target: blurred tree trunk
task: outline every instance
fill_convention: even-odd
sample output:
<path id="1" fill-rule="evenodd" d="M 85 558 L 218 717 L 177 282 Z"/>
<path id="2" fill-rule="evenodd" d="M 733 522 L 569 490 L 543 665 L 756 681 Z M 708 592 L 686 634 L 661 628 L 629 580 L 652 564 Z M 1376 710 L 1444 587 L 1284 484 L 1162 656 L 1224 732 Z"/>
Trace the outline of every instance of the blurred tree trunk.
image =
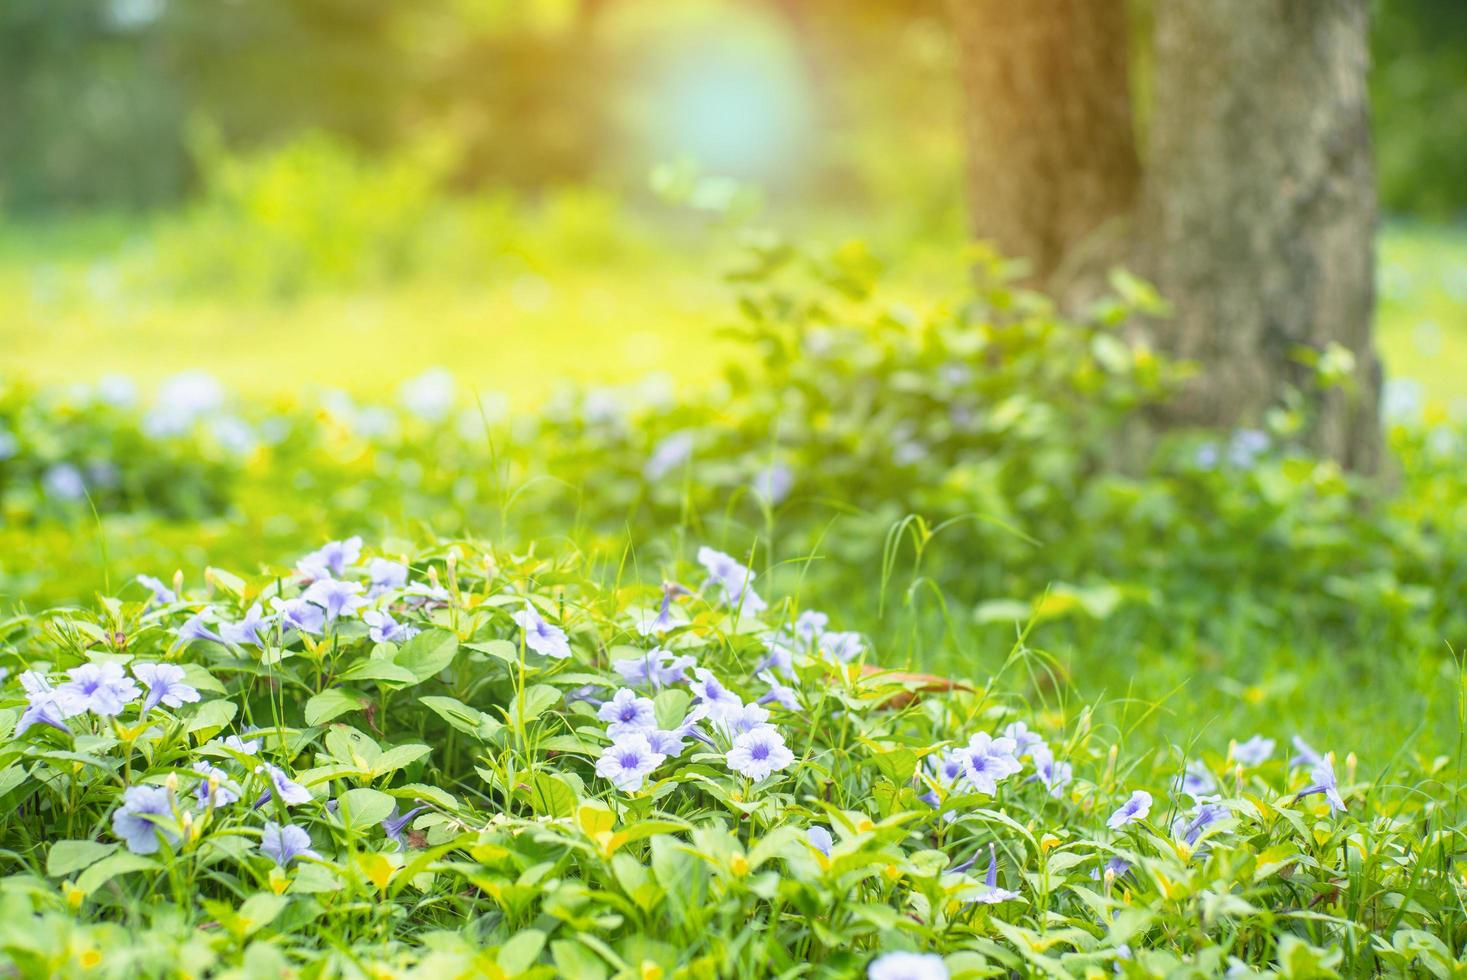
<path id="1" fill-rule="evenodd" d="M 1126 214 L 1134 204 L 1140 180 L 1128 85 L 1126 0 L 950 0 L 960 48 L 960 69 L 965 98 L 966 176 L 972 226 L 977 236 L 992 241 L 1007 255 L 1028 259 L 1035 283 L 1046 283 L 1065 259 L 1069 249 L 1097 231 L 1107 220 Z"/>
<path id="2" fill-rule="evenodd" d="M 1155 10 L 1155 80 L 1145 192 L 1138 219 L 1137 265 L 1175 304 L 1175 317 L 1165 326 L 1170 350 L 1199 362 L 1205 371 L 1177 408 L 1182 422 L 1254 422 L 1289 384 L 1307 386 L 1307 370 L 1294 359 L 1298 348 L 1337 344 L 1351 351 L 1357 364 L 1352 391 L 1335 390 L 1320 401 L 1315 434 L 1316 449 L 1362 472 L 1376 469 L 1382 447 L 1378 417 L 1380 368 L 1371 338 L 1375 201 L 1366 80 L 1368 65 L 1367 0 L 1189 0 L 1160 2 Z"/>
<path id="3" fill-rule="evenodd" d="M 1367 0 L 1156 0 L 1148 149 L 1138 154 L 1131 120 L 1125 0 L 1044 0 L 1016 5 L 998 0 L 951 0 L 967 101 L 968 184 L 974 232 L 1010 253 L 1032 259 L 1035 284 L 1073 302 L 1089 297 L 1106 266 L 1121 263 L 1150 278 L 1175 307 L 1175 317 L 1154 327 L 1161 347 L 1198 362 L 1202 372 L 1175 407 L 1172 420 L 1181 424 L 1254 425 L 1291 385 L 1311 394 L 1307 370 L 1296 361 L 1298 349 L 1340 345 L 1356 359 L 1354 386 L 1316 397 L 1315 448 L 1357 471 L 1374 471 L 1380 463 L 1379 364 L 1371 339 L 1375 196 L 1366 89 Z"/>

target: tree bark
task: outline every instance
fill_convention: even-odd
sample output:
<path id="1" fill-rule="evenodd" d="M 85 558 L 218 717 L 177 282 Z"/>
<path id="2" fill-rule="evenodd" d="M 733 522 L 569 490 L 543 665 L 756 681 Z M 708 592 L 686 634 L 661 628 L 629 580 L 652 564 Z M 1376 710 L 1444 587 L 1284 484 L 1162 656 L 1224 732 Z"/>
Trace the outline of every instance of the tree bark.
<path id="1" fill-rule="evenodd" d="M 951 0 L 950 7 L 960 47 L 960 73 L 965 96 L 966 178 L 973 232 L 994 243 L 1007 255 L 1029 260 L 1033 282 L 1044 284 L 1064 260 L 1068 251 L 1111 219 L 1126 214 L 1135 204 L 1140 179 L 1128 89 L 1126 0 Z"/>
<path id="2" fill-rule="evenodd" d="M 1318 400 L 1312 433 L 1316 449 L 1357 470 L 1374 471 L 1382 451 L 1379 424 L 1380 367 L 1371 339 L 1375 197 L 1368 114 L 1367 0 L 1161 0 L 1156 9 L 1153 107 L 1145 184 L 1136 227 L 1135 264 L 1175 305 L 1175 317 L 1161 327 L 1167 349 L 1201 364 L 1203 371 L 1175 409 L 1180 423 L 1253 425 L 1289 385 L 1310 392 L 1309 370 L 1296 361 L 1297 350 L 1337 344 L 1349 349 L 1357 362 L 1352 390 L 1331 392 Z"/>
<path id="3" fill-rule="evenodd" d="M 1376 470 L 1382 453 L 1378 416 L 1380 366 L 1372 344 L 1374 187 L 1367 102 L 1367 0 L 1156 0 L 1149 150 L 1139 154 L 1132 122 L 1126 0 L 950 0 L 966 99 L 967 183 L 974 234 L 1033 262 L 1033 283 L 1073 302 L 1087 298 L 1105 266 L 1123 264 L 1150 278 L 1175 308 L 1175 317 L 1154 327 L 1161 348 L 1200 363 L 1200 374 L 1170 415 L 1179 424 L 1254 426 L 1291 386 L 1314 396 L 1316 449 L 1359 471 Z M 1300 347 L 1323 350 L 1332 343 L 1350 350 L 1357 363 L 1349 391 L 1316 392 L 1296 355 Z"/>

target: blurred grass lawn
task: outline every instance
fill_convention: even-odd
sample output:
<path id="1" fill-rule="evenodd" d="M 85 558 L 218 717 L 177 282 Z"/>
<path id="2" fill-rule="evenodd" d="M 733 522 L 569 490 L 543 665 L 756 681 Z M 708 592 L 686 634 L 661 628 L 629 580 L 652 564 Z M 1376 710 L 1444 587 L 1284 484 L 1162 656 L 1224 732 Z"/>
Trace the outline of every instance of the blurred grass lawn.
<path id="1" fill-rule="evenodd" d="M 729 305 L 708 252 L 667 250 L 650 261 L 544 266 L 479 284 L 429 277 L 349 294 L 318 294 L 292 302 L 135 298 L 119 287 L 108 263 L 93 259 L 95 242 L 63 232 L 56 237 L 7 235 L 0 248 L 0 371 L 41 383 L 89 381 L 110 373 L 129 375 L 146 388 L 181 370 L 204 367 L 241 394 L 267 398 L 290 397 L 315 386 L 341 388 L 365 397 L 392 398 L 401 379 L 443 365 L 467 388 L 504 394 L 515 407 L 533 406 L 562 382 L 624 384 L 661 371 L 681 388 L 707 380 L 732 353 L 716 331 L 728 319 Z M 1379 337 L 1390 377 L 1418 380 L 1428 403 L 1467 414 L 1467 229 L 1397 224 L 1381 232 Z M 897 268 L 898 291 L 917 297 L 939 280 L 960 281 L 955 247 L 937 261 L 930 243 L 923 259 L 907 261 Z"/>

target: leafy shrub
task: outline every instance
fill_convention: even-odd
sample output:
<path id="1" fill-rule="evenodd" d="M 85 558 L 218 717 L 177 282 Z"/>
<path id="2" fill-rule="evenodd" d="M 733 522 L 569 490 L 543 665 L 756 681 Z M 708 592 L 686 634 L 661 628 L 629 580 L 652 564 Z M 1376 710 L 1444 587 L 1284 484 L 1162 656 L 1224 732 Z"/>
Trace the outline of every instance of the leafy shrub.
<path id="1" fill-rule="evenodd" d="M 755 574 L 730 556 L 702 549 L 702 573 L 673 560 L 663 588 L 603 579 L 580 560 L 549 551 L 516 556 L 460 540 L 411 555 L 367 553 L 356 540 L 334 542 L 286 567 L 244 578 L 215 569 L 170 583 L 147 581 L 93 608 L 14 619 L 0 626 L 0 660 L 10 672 L 0 710 L 0 842 L 15 862 L 0 883 L 0 949 L 25 974 L 265 971 L 607 976 L 746 975 L 799 968 L 819 976 L 893 976 L 901 951 L 925 951 L 926 976 L 1112 970 L 1135 976 L 1259 969 L 1287 976 L 1451 968 L 1465 932 L 1452 853 L 1460 826 L 1428 770 L 1321 754 L 1296 739 L 1293 762 L 1272 737 L 1227 733 L 1139 751 L 1120 743 L 1102 705 L 1024 704 L 1006 694 L 1002 674 L 1033 654 L 1020 642 L 998 677 L 954 682 L 890 670 L 860 636 L 755 586 Z"/>

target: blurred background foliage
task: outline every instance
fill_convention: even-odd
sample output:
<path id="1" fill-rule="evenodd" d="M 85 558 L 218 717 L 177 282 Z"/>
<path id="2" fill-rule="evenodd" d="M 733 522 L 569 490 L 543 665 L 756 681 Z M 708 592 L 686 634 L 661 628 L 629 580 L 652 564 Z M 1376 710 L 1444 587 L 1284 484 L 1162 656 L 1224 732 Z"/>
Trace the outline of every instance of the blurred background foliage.
<path id="1" fill-rule="evenodd" d="M 1385 222 L 1379 240 L 1377 335 L 1391 379 L 1384 402 L 1400 485 L 1386 496 L 1296 449 L 1297 413 L 1283 404 L 1266 431 L 1185 436 L 1145 454 L 1115 444 L 1167 385 L 1165 367 L 1124 343 L 1123 314 L 1147 296 L 1124 279 L 1117 306 L 1072 323 L 1005 285 L 1009 268 L 965 243 L 956 53 L 942 0 L 231 0 L 9 0 L 0 7 L 0 588 L 5 602 L 81 601 L 138 573 L 276 561 L 334 535 L 547 537 L 651 575 L 695 543 L 773 543 L 756 560 L 778 591 L 832 599 L 896 661 L 920 649 L 928 667 L 970 671 L 977 651 L 1008 650 L 1016 622 L 1035 615 L 1058 670 L 1086 676 L 1086 690 L 1163 700 L 1191 684 L 1187 712 L 1256 718 L 1285 710 L 1321 733 L 1359 724 L 1319 691 L 1373 689 L 1390 708 L 1371 717 L 1380 741 L 1427 716 L 1445 732 L 1456 669 L 1442 647 L 1463 632 L 1463 399 L 1467 397 L 1467 178 L 1463 110 L 1467 15 L 1458 0 L 1381 0 L 1375 5 L 1375 131 Z M 789 233 L 788 240 L 752 234 L 751 214 Z M 731 272 L 739 303 L 728 303 L 717 269 Z M 1383 662 L 1383 649 L 1436 653 Z M 974 295 L 974 258 L 991 274 Z M 1143 107 L 1147 65 L 1133 73 Z"/>
<path id="2" fill-rule="evenodd" d="M 28 214 L 91 208 L 148 208 L 173 204 L 208 185 L 213 150 L 254 153 L 311 133 L 325 133 L 370 156 L 389 157 L 431 133 L 452 133 L 457 147 L 445 180 L 454 189 L 515 188 L 540 191 L 589 181 L 624 186 L 670 153 L 691 153 L 705 165 L 803 199 L 880 202 L 893 184 L 934 197 L 918 214 L 945 216 L 954 181 L 925 179 L 924 170 L 949 171 L 956 163 L 954 55 L 941 0 L 768 0 L 748 4 L 611 0 L 256 0 L 210 5 L 161 0 L 13 0 L 0 8 L 0 194 L 9 213 Z M 1467 112 L 1467 8 L 1454 0 L 1377 0 L 1374 6 L 1374 101 L 1382 200 L 1389 212 L 1437 219 L 1461 215 L 1467 204 L 1467 133 L 1445 123 Z"/>

